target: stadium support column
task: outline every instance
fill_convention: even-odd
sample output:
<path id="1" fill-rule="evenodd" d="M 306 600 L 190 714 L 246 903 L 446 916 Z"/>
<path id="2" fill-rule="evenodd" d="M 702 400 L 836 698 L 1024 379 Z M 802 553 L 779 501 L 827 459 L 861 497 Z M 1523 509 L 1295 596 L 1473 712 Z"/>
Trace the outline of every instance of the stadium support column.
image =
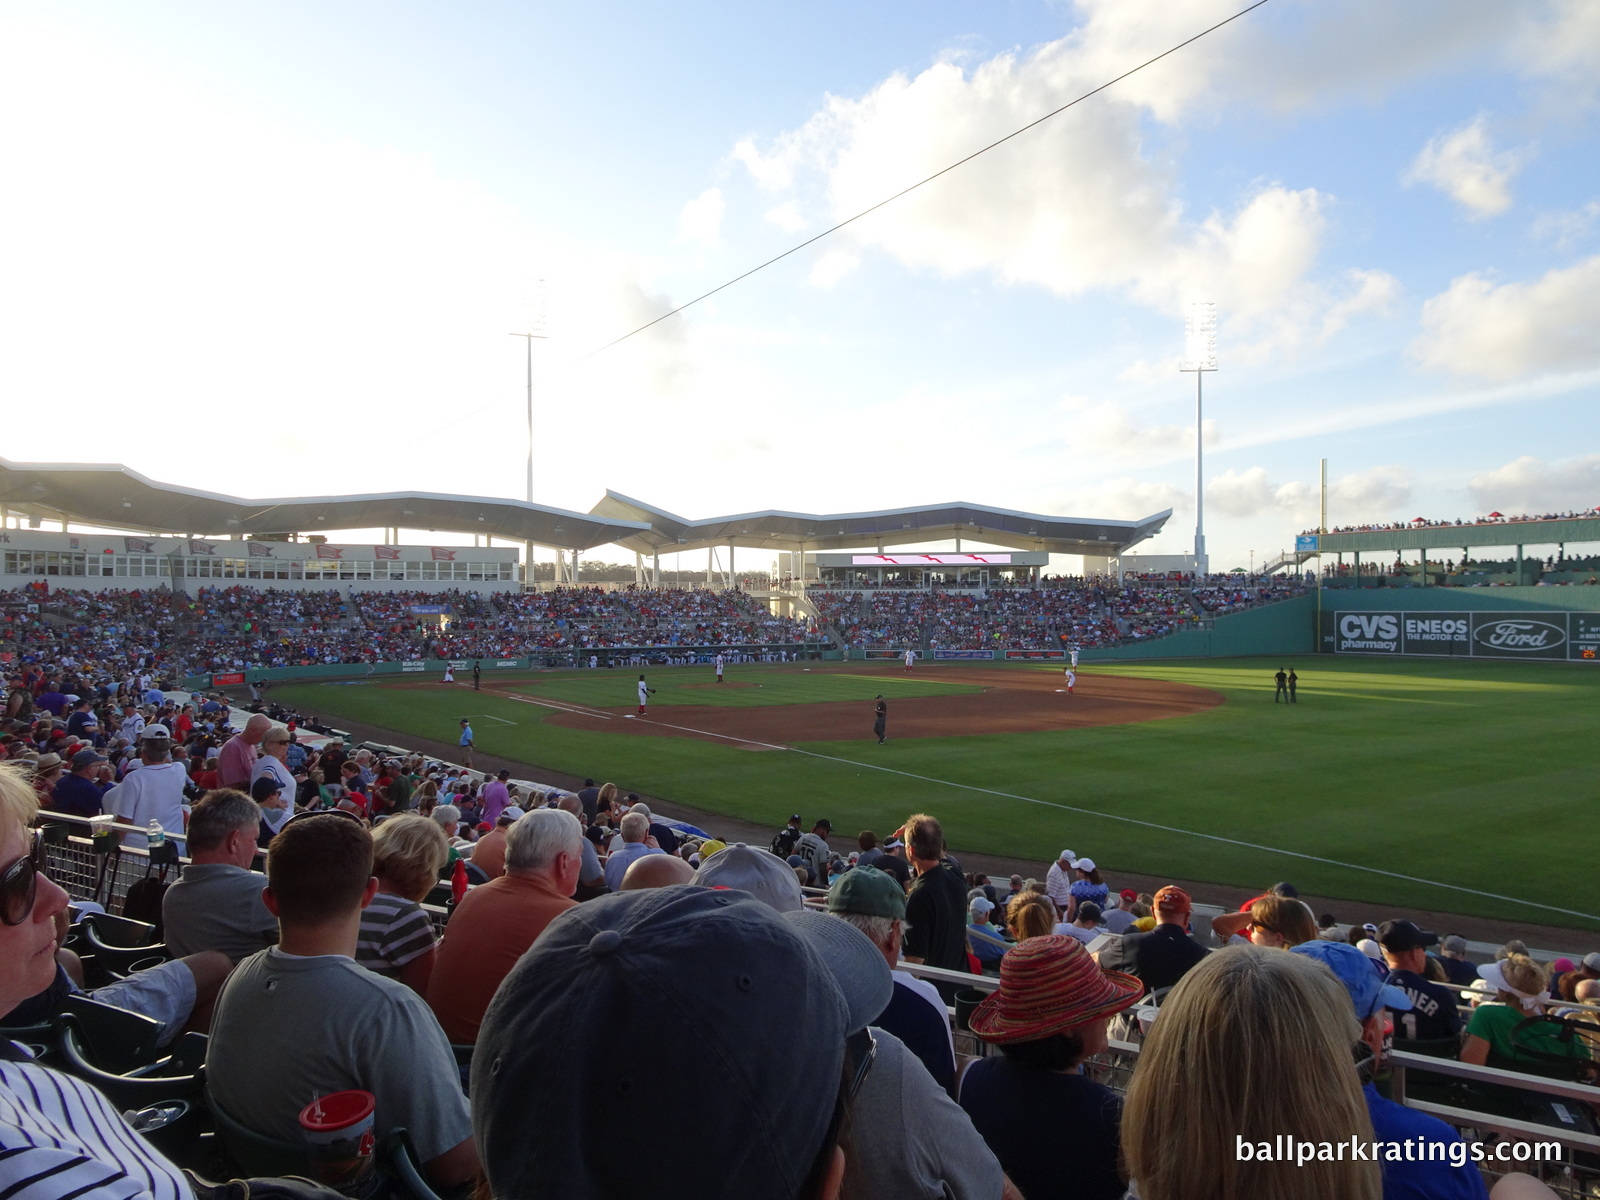
<path id="1" fill-rule="evenodd" d="M 572 550 L 571 575 L 571 581 L 575 584 L 579 583 L 580 571 L 580 551 L 577 547 Z"/>
<path id="2" fill-rule="evenodd" d="M 730 590 L 736 587 L 735 552 L 735 543 L 731 538 L 728 544 L 729 555 L 727 565 L 727 585 Z"/>
<path id="3" fill-rule="evenodd" d="M 636 551 L 635 558 L 635 587 L 642 587 L 644 584 L 644 577 L 643 558 L 642 553 Z"/>
<path id="4" fill-rule="evenodd" d="M 652 586 L 658 589 L 661 585 L 661 579 L 660 556 L 659 552 L 653 553 Z"/>
<path id="5" fill-rule="evenodd" d="M 1524 578 L 1524 568 L 1523 564 L 1524 552 L 1524 548 L 1523 544 L 1518 544 L 1515 548 L 1516 553 L 1514 582 L 1516 586 L 1522 586 Z"/>

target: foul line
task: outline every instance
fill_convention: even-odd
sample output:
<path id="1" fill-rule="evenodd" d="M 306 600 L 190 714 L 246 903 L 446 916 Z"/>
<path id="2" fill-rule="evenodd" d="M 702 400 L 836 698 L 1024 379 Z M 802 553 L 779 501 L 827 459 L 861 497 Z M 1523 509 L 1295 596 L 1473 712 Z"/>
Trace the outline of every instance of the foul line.
<path id="1" fill-rule="evenodd" d="M 652 720 L 651 723 L 703 736 L 790 751 L 810 757 L 898 775 L 922 781 L 1025 802 L 1064 811 L 1143 827 L 1338 867 L 1520 905 L 1600 923 L 1600 916 L 1593 914 L 1363 865 L 1344 862 L 1321 856 L 1273 847 L 1228 837 L 1179 828 L 1119 814 L 1109 813 L 929 776 L 884 766 L 801 749 L 792 745 L 772 744 Z"/>
<path id="2" fill-rule="evenodd" d="M 599 719 L 612 719 L 609 715 L 586 708 L 565 703 L 506 693 L 499 693 L 503 698 L 518 702 L 527 703 L 549 708 L 559 711 L 592 717 Z"/>

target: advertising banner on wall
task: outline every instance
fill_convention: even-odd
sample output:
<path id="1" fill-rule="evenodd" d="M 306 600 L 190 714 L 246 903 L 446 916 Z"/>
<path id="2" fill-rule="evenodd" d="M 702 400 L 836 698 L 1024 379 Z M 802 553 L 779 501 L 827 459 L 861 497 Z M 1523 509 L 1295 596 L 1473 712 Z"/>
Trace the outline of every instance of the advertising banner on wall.
<path id="1" fill-rule="evenodd" d="M 1364 611 L 1332 613 L 1331 644 L 1334 653 L 1445 657 L 1514 658 L 1548 660 L 1595 660 L 1600 657 L 1600 612 L 1484 612 Z"/>
<path id="2" fill-rule="evenodd" d="M 965 660 L 992 661 L 994 656 L 992 651 L 977 649 L 934 649 L 931 653 L 933 658 L 937 660 Z"/>
<path id="3" fill-rule="evenodd" d="M 1038 650 L 1008 650 L 1004 651 L 1005 660 L 1038 660 L 1042 659 L 1059 660 L 1067 657 L 1067 651 L 1058 649 L 1042 649 Z"/>

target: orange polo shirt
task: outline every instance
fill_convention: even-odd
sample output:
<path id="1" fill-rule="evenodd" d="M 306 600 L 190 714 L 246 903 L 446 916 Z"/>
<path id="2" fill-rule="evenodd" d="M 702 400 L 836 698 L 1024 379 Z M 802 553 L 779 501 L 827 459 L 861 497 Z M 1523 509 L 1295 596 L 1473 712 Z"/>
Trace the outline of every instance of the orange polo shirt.
<path id="1" fill-rule="evenodd" d="M 471 857 L 471 862 L 492 879 L 501 877 L 505 870 L 504 866 L 507 832 L 505 828 L 496 828 L 482 835 L 474 845 Z"/>
<path id="2" fill-rule="evenodd" d="M 573 899 L 559 895 L 543 879 L 506 875 L 468 890 L 450 919 L 438 948 L 426 997 L 451 1043 L 474 1044 L 481 1021 L 499 984 L 542 931 L 558 915 L 577 904 Z"/>

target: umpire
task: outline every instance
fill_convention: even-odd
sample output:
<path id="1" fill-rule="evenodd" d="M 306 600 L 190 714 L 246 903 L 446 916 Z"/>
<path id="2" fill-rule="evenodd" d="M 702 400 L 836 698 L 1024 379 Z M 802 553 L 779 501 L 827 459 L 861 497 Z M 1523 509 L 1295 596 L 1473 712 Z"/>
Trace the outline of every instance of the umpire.
<path id="1" fill-rule="evenodd" d="M 886 740 L 886 722 L 887 710 L 886 701 L 880 693 L 876 698 L 873 731 L 878 740 L 878 744 L 884 744 Z"/>

